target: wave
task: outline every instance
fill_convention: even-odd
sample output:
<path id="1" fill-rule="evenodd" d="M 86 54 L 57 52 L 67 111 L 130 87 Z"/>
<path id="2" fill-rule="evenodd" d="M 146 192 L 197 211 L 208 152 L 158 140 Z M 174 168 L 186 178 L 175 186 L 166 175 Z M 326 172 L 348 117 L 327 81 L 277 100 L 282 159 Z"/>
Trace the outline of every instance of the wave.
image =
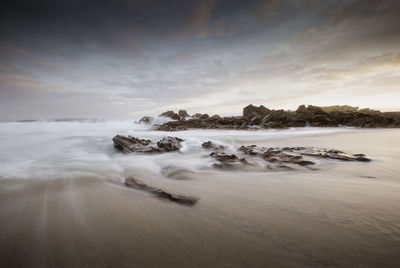
<path id="1" fill-rule="evenodd" d="M 1 122 L 0 127 L 0 177 L 27 179 L 35 178 L 48 179 L 92 176 L 106 179 L 111 177 L 116 178 L 123 178 L 144 169 L 153 174 L 162 175 L 166 168 L 170 167 L 183 168 L 195 172 L 209 169 L 212 164 L 207 152 L 200 147 L 202 143 L 209 140 L 232 149 L 244 144 L 265 144 L 270 141 L 287 137 L 328 134 L 355 130 L 348 128 L 297 128 L 281 130 L 253 130 L 249 131 L 237 130 L 193 130 L 174 132 L 153 131 L 151 125 L 138 124 L 130 120 L 117 121 L 69 119 L 65 120 L 10 122 Z M 163 136 L 170 135 L 179 137 L 185 140 L 180 152 L 155 155 L 124 155 L 114 150 L 112 139 L 116 134 L 136 136 L 142 138 L 157 140 Z"/>

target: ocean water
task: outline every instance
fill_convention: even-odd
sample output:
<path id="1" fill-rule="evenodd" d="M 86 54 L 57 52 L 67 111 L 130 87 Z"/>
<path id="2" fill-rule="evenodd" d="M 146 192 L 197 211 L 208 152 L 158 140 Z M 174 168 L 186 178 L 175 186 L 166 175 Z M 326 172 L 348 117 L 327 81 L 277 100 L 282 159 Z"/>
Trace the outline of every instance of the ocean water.
<path id="1" fill-rule="evenodd" d="M 279 130 L 192 130 L 176 132 L 153 131 L 151 126 L 138 124 L 131 121 L 60 120 L 52 121 L 0 122 L 0 263 L 6 267 L 398 267 L 400 259 L 400 129 L 314 128 L 298 128 Z M 364 153 L 372 162 L 346 162 L 320 159 L 312 169 L 305 168 L 293 171 L 271 171 L 263 167 L 253 170 L 217 170 L 212 167 L 214 160 L 208 156 L 210 152 L 201 148 L 201 144 L 209 140 L 225 146 L 234 154 L 239 146 L 252 144 L 275 147 L 296 146 L 310 146 L 342 150 L 351 153 Z M 119 153 L 114 149 L 112 139 L 117 134 L 156 140 L 168 135 L 184 138 L 183 146 L 179 152 L 147 155 Z M 193 196 L 200 199 L 195 206 L 189 207 L 159 199 L 145 192 L 128 188 L 122 184 L 126 176 L 133 176 L 148 184 L 174 193 Z"/>
<path id="2" fill-rule="evenodd" d="M 255 144 L 266 145 L 270 142 L 289 137 L 298 137 L 339 133 L 359 130 L 348 128 L 296 128 L 284 130 L 256 130 L 248 131 L 226 130 L 194 130 L 175 132 L 166 132 L 154 131 L 150 125 L 137 124 L 132 121 L 108 121 L 80 120 L 78 121 L 41 121 L 19 122 L 6 122 L 0 123 L 0 178 L 35 179 L 53 179 L 86 176 L 92 176 L 100 178 L 124 178 L 136 169 L 146 169 L 150 172 L 161 174 L 162 170 L 170 166 L 180 167 L 194 171 L 209 169 L 214 162 L 207 157 L 210 152 L 202 149 L 201 144 L 208 140 L 226 146 L 228 151 L 234 153 L 236 149 L 242 145 Z M 167 135 L 174 136 L 184 139 L 181 150 L 176 153 L 153 155 L 123 155 L 114 149 L 112 139 L 116 134 L 133 136 L 156 141 Z"/>

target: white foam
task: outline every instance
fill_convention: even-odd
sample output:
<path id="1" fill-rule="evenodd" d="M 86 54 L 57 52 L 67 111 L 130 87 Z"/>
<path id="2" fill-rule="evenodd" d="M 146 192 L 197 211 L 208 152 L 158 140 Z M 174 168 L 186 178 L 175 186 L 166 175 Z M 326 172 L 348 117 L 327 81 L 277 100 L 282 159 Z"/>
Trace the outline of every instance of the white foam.
<path id="1" fill-rule="evenodd" d="M 198 170 L 211 165 L 211 161 L 207 156 L 209 152 L 202 149 L 201 144 L 206 141 L 210 140 L 218 144 L 228 146 L 231 150 L 243 144 L 260 143 L 265 143 L 269 140 L 290 136 L 324 134 L 347 131 L 352 129 L 340 128 L 298 128 L 282 130 L 267 130 L 251 131 L 229 130 L 193 130 L 174 132 L 164 132 L 151 130 L 152 126 L 143 124 L 136 124 L 132 121 L 77 121 L 63 122 L 36 121 L 34 122 L 0 122 L 0 178 L 66 178 L 78 176 L 94 176 L 103 178 L 127 176 L 137 169 L 147 169 L 154 173 L 159 173 L 167 166 L 179 166 L 194 170 Z M 112 137 L 118 134 L 135 136 L 155 140 L 167 135 L 183 138 L 185 140 L 181 152 L 151 155 L 140 155 L 134 154 L 124 155 L 115 151 L 113 147 Z"/>

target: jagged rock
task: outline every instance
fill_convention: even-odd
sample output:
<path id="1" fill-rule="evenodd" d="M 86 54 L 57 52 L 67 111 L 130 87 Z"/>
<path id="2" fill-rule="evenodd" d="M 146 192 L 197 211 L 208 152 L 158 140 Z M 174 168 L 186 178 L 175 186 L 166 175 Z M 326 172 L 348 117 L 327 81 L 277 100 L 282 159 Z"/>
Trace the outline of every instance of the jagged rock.
<path id="1" fill-rule="evenodd" d="M 208 119 L 209 117 L 209 115 L 207 114 L 201 114 L 199 117 L 199 119 Z"/>
<path id="2" fill-rule="evenodd" d="M 124 136 L 118 135 L 113 138 L 114 146 L 116 149 L 126 154 L 127 153 L 137 152 L 142 153 L 158 153 L 174 151 L 181 149 L 181 144 L 180 144 L 183 140 L 179 138 L 175 137 L 165 137 L 161 139 L 161 140 L 157 142 L 157 147 L 151 146 L 152 141 L 129 136 Z"/>
<path id="3" fill-rule="evenodd" d="M 166 117 L 170 118 L 174 120 L 180 120 L 181 118 L 178 114 L 173 111 L 167 111 L 159 115 L 159 117 Z"/>
<path id="4" fill-rule="evenodd" d="M 261 125 L 265 128 L 277 128 L 279 129 L 284 128 L 284 125 L 281 124 L 276 122 L 266 122 L 268 123 L 264 123 Z"/>
<path id="5" fill-rule="evenodd" d="M 304 156 L 308 157 L 319 158 L 327 158 L 339 160 L 344 161 L 356 161 L 367 162 L 371 160 L 367 158 L 362 154 L 354 154 L 352 155 L 338 150 L 326 149 L 320 149 L 312 147 L 294 147 L 276 148 L 258 147 L 255 145 L 248 146 L 242 146 L 238 149 L 246 154 L 260 157 L 270 162 L 291 163 L 301 165 L 311 165 L 315 162 L 303 158 Z"/>
<path id="6" fill-rule="evenodd" d="M 212 157 L 221 162 L 234 162 L 239 160 L 239 159 L 236 155 L 232 154 L 230 154 L 230 155 L 223 152 L 213 152 L 209 155 Z"/>
<path id="7" fill-rule="evenodd" d="M 201 115 L 201 113 L 197 113 L 193 115 L 192 118 L 195 119 L 199 119 Z"/>
<path id="8" fill-rule="evenodd" d="M 162 113 L 158 116 L 161 117 L 169 117 L 173 115 L 174 113 L 174 111 L 167 111 Z"/>
<path id="9" fill-rule="evenodd" d="M 181 147 L 181 143 L 183 140 L 179 138 L 175 137 L 171 137 L 169 136 L 167 137 L 163 137 L 159 142 L 158 140 L 157 145 L 160 151 L 164 152 L 175 151 L 180 149 Z"/>
<path id="10" fill-rule="evenodd" d="M 247 160 L 243 158 L 239 158 L 234 154 L 227 154 L 223 152 L 213 152 L 209 155 L 218 161 L 218 163 L 214 163 L 213 166 L 214 168 L 223 169 L 241 169 L 248 164 Z"/>
<path id="11" fill-rule="evenodd" d="M 186 110 L 180 110 L 178 111 L 178 115 L 179 115 L 181 119 L 183 119 L 187 117 L 191 117 L 190 116 L 187 112 Z"/>
<path id="12" fill-rule="evenodd" d="M 194 114 L 190 120 L 178 120 L 178 115 L 174 115 L 173 111 L 169 111 L 163 114 L 178 121 L 168 122 L 159 127 L 158 130 L 171 131 L 184 130 L 193 128 L 212 129 L 246 129 L 250 128 L 254 129 L 254 126 L 259 126 L 265 128 L 274 128 L 303 127 L 307 125 L 322 127 L 348 126 L 363 127 L 400 127 L 400 112 L 387 112 L 383 113 L 369 109 L 362 109 L 358 110 L 358 107 L 344 106 L 337 106 L 321 107 L 309 105 L 300 105 L 296 111 L 274 110 L 270 110 L 263 106 L 258 107 L 251 105 L 247 105 L 243 110 L 243 116 L 235 117 L 222 117 L 216 116 L 210 117 L 206 114 Z"/>
<path id="13" fill-rule="evenodd" d="M 251 104 L 243 108 L 243 116 L 250 119 L 255 117 L 259 117 L 261 118 L 268 114 L 270 111 L 269 109 L 262 105 L 258 107 L 255 106 Z"/>
<path id="14" fill-rule="evenodd" d="M 218 115 L 213 115 L 213 116 L 209 118 L 212 120 L 219 120 L 222 118 Z"/>
<path id="15" fill-rule="evenodd" d="M 320 107 L 322 110 L 328 113 L 335 112 L 356 112 L 359 108 L 360 107 L 355 107 L 347 105 L 334 105 L 332 106 L 326 106 Z"/>
<path id="16" fill-rule="evenodd" d="M 250 124 L 253 125 L 260 125 L 262 120 L 263 119 L 259 116 L 255 116 L 251 119 L 250 120 Z"/>
<path id="17" fill-rule="evenodd" d="M 179 195 L 167 192 L 167 191 L 154 187 L 146 185 L 146 184 L 138 180 L 131 177 L 129 177 L 125 179 L 125 185 L 132 188 L 145 191 L 155 195 L 160 198 L 166 199 L 179 204 L 185 205 L 192 206 L 196 204 L 198 200 L 197 198 Z"/>
<path id="18" fill-rule="evenodd" d="M 141 123 L 149 124 L 153 121 L 153 117 L 147 116 L 142 117 L 139 121 Z"/>
<path id="19" fill-rule="evenodd" d="M 149 153 L 153 153 L 158 152 L 160 151 L 156 148 L 150 146 L 151 142 L 151 140 L 140 139 L 135 137 L 118 135 L 113 138 L 114 146 L 117 149 L 126 154 L 127 153 L 136 152 Z"/>
<path id="20" fill-rule="evenodd" d="M 220 150 L 224 150 L 224 146 L 221 145 L 217 145 L 211 142 L 212 141 L 206 141 L 208 142 L 204 142 L 202 145 L 203 148 L 208 149 Z"/>

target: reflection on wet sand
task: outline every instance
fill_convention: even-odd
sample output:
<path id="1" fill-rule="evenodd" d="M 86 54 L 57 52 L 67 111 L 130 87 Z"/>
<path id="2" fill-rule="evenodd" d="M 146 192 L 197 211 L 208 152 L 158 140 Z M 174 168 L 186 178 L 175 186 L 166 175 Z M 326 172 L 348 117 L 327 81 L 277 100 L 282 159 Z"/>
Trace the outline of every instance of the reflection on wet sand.
<path id="1" fill-rule="evenodd" d="M 285 138 L 269 142 L 269 146 L 327 146 L 353 152 L 362 152 L 371 158 L 372 162 L 339 162 L 332 160 L 319 166 L 319 170 L 304 170 L 291 172 L 192 171 L 181 168 L 179 176 L 186 179 L 176 179 L 166 176 L 158 176 L 145 170 L 134 172 L 143 182 L 173 193 L 199 197 L 199 201 L 193 206 L 182 206 L 170 201 L 156 198 L 150 193 L 125 187 L 119 177 L 105 179 L 90 177 L 79 177 L 47 180 L 39 179 L 24 180 L 4 179 L 0 182 L 0 262 L 3 267 L 357 267 L 398 267 L 400 247 L 400 186 L 397 173 L 400 153 L 397 132 L 376 132 L 373 136 L 368 132 L 296 138 Z"/>

